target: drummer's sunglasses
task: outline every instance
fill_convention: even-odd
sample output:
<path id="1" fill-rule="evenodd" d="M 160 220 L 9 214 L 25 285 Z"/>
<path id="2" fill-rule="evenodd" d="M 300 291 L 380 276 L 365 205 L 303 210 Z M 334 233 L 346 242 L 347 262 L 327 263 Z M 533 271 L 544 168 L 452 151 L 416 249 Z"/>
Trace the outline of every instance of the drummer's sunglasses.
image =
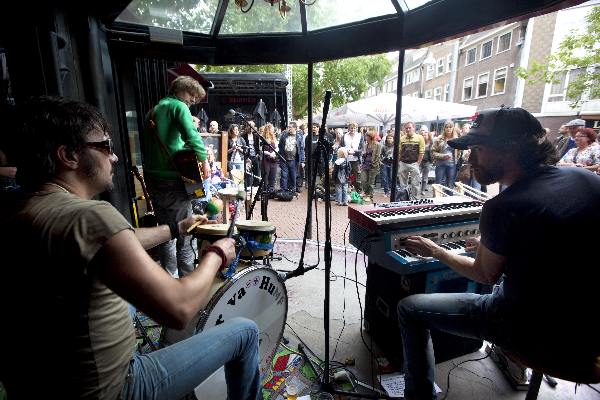
<path id="1" fill-rule="evenodd" d="M 114 154 L 114 144 L 111 138 L 108 139 L 103 141 L 93 142 L 85 142 L 82 146 L 98 149 L 106 152 L 110 155 Z"/>

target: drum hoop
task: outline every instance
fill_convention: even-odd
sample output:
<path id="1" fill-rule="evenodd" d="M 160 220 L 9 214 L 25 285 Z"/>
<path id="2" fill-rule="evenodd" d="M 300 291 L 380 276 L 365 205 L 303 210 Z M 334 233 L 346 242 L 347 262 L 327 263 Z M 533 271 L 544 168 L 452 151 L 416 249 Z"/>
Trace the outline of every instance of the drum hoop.
<path id="1" fill-rule="evenodd" d="M 276 228 L 274 226 L 268 227 L 267 226 L 263 227 L 252 227 L 254 228 L 236 226 L 237 229 L 239 234 L 248 233 L 268 233 L 272 234 L 276 232 Z"/>
<path id="2" fill-rule="evenodd" d="M 270 268 L 260 267 L 249 267 L 239 272 L 239 277 L 236 274 L 231 278 L 228 278 L 226 282 L 215 292 L 203 310 L 201 310 L 201 315 L 196 325 L 195 333 L 197 333 L 203 330 L 210 314 L 210 312 L 216 305 L 221 298 L 224 292 L 230 288 L 234 284 L 233 277 L 240 278 L 253 271 L 264 269 L 272 271 L 275 275 L 283 287 L 285 295 L 284 320 L 279 337 L 281 338 L 285 329 L 285 321 L 287 321 L 288 305 L 287 289 L 285 283 L 280 278 L 276 271 Z"/>

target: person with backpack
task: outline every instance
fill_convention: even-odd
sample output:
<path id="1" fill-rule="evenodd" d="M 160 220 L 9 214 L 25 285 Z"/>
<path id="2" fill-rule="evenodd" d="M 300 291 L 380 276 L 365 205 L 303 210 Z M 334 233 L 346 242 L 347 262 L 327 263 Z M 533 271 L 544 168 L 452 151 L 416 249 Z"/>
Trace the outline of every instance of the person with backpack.
<path id="1" fill-rule="evenodd" d="M 337 205 L 344 206 L 348 206 L 348 183 L 351 171 L 351 166 L 347 159 L 348 153 L 346 148 L 340 147 L 337 151 L 337 157 L 334 163 L 333 173 L 332 173 L 335 184 L 336 198 Z"/>

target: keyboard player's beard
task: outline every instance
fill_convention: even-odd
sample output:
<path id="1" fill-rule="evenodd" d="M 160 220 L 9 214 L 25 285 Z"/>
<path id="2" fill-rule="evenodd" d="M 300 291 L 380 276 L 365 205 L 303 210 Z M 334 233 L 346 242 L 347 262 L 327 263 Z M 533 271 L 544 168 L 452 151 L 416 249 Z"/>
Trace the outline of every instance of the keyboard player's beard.
<path id="1" fill-rule="evenodd" d="M 484 167 L 479 165 L 473 167 L 473 173 L 475 178 L 479 184 L 484 185 L 488 185 L 499 181 L 499 180 L 504 174 L 504 169 L 500 163 L 495 165 L 488 165 Z"/>

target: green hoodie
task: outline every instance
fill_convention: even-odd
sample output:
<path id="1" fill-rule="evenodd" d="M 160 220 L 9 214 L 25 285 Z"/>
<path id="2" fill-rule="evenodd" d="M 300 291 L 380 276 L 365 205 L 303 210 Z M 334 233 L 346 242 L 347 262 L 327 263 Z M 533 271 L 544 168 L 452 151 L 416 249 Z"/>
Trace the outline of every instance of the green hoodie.
<path id="1" fill-rule="evenodd" d="M 189 107 L 172 94 L 162 99 L 154 108 L 153 118 L 158 136 L 171 155 L 180 150 L 187 148 L 193 149 L 197 154 L 200 161 L 206 160 L 206 151 L 204 143 L 193 122 Z M 141 142 L 141 148 L 143 156 L 144 173 L 162 179 L 175 180 L 180 177 L 174 165 L 168 158 L 163 146 L 159 143 L 155 134 L 147 130 Z M 146 118 L 150 118 L 151 112 Z"/>

